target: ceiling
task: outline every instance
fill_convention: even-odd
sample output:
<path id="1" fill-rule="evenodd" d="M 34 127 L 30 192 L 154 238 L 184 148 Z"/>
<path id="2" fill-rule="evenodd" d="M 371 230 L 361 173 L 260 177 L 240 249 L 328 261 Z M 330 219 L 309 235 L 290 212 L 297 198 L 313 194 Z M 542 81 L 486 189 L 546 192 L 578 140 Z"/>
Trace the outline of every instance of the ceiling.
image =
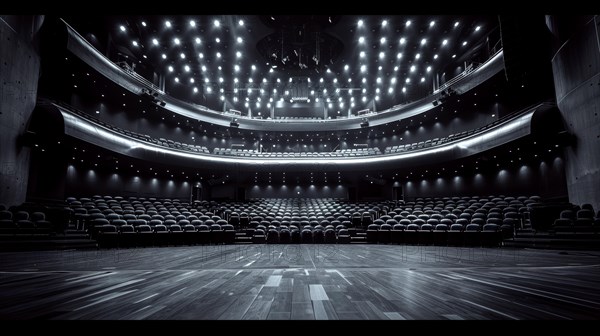
<path id="1" fill-rule="evenodd" d="M 384 16 L 262 15 L 214 15 L 208 16 L 180 15 L 108 16 L 86 17 L 64 16 L 65 20 L 94 45 L 116 62 L 124 61 L 134 66 L 135 71 L 160 86 L 163 79 L 165 91 L 175 97 L 220 111 L 234 109 L 258 117 L 291 111 L 301 103 L 301 112 L 321 116 L 325 108 L 331 118 L 344 117 L 365 109 L 377 111 L 418 99 L 432 92 L 434 86 L 457 75 L 467 63 L 484 61 L 499 39 L 497 16 L 418 15 L 400 16 Z"/>

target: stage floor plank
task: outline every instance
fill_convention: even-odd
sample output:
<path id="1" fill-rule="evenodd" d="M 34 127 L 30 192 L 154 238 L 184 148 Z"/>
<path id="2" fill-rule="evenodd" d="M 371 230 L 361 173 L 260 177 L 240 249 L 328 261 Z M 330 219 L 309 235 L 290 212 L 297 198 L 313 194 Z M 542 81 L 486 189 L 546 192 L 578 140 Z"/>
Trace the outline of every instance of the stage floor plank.
<path id="1" fill-rule="evenodd" d="M 371 319 L 393 320 L 414 319 L 464 320 L 477 319 L 598 319 L 600 310 L 600 252 L 505 248 L 468 248 L 353 244 L 349 245 L 244 245 L 198 246 L 69 251 L 0 252 L 0 319 L 211 319 L 237 319 L 241 320 L 290 319 L 328 320 Z"/>

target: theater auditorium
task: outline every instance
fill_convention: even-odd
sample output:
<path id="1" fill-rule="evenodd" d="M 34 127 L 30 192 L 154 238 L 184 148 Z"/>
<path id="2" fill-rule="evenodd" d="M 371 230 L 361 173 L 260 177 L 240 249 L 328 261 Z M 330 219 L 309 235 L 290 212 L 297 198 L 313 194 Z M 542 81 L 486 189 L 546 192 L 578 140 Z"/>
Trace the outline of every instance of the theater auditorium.
<path id="1" fill-rule="evenodd" d="M 0 15 L 0 320 L 546 320 L 598 319 L 600 309 L 600 40 L 600 15 L 485 15 Z"/>

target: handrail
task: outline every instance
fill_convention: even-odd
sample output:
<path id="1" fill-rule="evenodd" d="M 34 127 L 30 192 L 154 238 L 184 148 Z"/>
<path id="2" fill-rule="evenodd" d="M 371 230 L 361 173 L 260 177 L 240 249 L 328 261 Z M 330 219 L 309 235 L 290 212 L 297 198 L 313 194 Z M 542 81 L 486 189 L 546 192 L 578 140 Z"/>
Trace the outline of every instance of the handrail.
<path id="1" fill-rule="evenodd" d="M 59 19 L 69 28 L 71 32 L 79 37 L 81 41 L 83 41 L 86 45 L 88 47 L 96 51 L 96 52 L 104 57 L 106 62 L 111 63 L 117 68 L 122 70 L 124 73 L 141 82 L 145 85 L 150 86 L 154 90 L 164 94 L 166 93 L 148 80 L 131 69 L 128 69 L 131 67 L 126 63 L 126 67 L 119 66 L 120 64 L 114 62 L 107 57 L 96 48 L 76 30 L 68 24 L 63 18 Z"/>
<path id="2" fill-rule="evenodd" d="M 484 65 L 494 58 L 497 54 L 503 50 L 501 47 L 499 50 L 498 50 L 489 57 L 485 62 L 481 63 L 474 67 L 474 63 L 469 64 L 465 70 L 456 76 L 440 86 L 439 88 L 433 91 L 433 94 L 440 92 L 448 88 L 456 83 L 462 79 L 475 70 Z"/>
<path id="3" fill-rule="evenodd" d="M 135 78 L 144 84 L 150 87 L 155 91 L 157 91 L 161 93 L 165 93 L 162 90 L 153 83 L 148 80 L 134 71 L 132 67 L 126 62 L 122 61 L 115 64 L 120 65 L 121 65 L 121 67 L 126 73 Z"/>
<path id="4" fill-rule="evenodd" d="M 78 109 L 59 101 L 40 98 L 39 102 L 46 103 L 55 104 L 83 118 L 100 126 L 118 133 L 124 136 L 154 144 L 162 147 L 190 152 L 194 152 L 204 155 L 229 155 L 224 153 L 217 153 L 217 147 L 212 151 L 203 145 L 202 146 L 176 142 L 170 139 L 154 138 L 148 135 L 126 130 L 119 127 L 108 124 Z M 417 147 L 404 150 L 400 152 L 390 152 L 391 146 L 387 146 L 383 151 L 378 147 L 370 147 L 377 152 L 374 154 L 367 154 L 359 156 L 375 156 L 395 154 L 411 151 L 433 148 L 454 142 L 459 141 L 472 136 L 476 136 L 480 133 L 497 126 L 517 117 L 526 112 L 548 103 L 546 101 L 541 103 L 533 104 L 517 111 L 512 112 L 493 122 L 477 128 L 464 131 L 444 137 L 434 145 Z M 175 144 L 175 147 L 163 144 L 165 141 Z M 309 155 L 309 157 L 323 157 L 320 155 Z M 204 151 L 191 150 L 192 148 L 199 148 Z M 282 154 L 285 152 L 273 152 L 276 154 Z M 332 152 L 318 152 L 325 154 Z M 268 157 L 269 155 L 265 156 L 261 155 L 258 157 Z M 354 144 L 357 145 L 368 145 L 366 144 Z M 434 140 L 429 139 L 423 142 Z M 236 157 L 241 155 L 232 155 Z"/>

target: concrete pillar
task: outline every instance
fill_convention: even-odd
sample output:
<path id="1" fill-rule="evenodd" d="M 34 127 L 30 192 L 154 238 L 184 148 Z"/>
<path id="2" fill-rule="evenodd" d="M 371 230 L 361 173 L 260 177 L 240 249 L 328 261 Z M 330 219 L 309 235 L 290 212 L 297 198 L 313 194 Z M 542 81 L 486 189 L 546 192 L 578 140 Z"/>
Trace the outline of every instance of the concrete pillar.
<path id="1" fill-rule="evenodd" d="M 552 64 L 557 102 L 568 131 L 575 136 L 576 140 L 573 145 L 565 148 L 565 168 L 568 192 L 570 202 L 580 205 L 586 203 L 591 203 L 596 211 L 600 210 L 600 37 L 600 16 L 589 16 L 575 17 L 547 16 L 546 21 L 548 27 L 553 33 L 557 50 L 552 60 Z"/>
<path id="2" fill-rule="evenodd" d="M 24 132 L 36 102 L 40 63 L 40 58 L 34 47 L 34 42 L 43 18 L 39 16 L 16 16 L 2 15 L 0 19 L 0 84 L 0 202 L 8 206 L 22 204 L 26 199 L 30 157 L 30 150 L 22 145 L 20 137 Z"/>

